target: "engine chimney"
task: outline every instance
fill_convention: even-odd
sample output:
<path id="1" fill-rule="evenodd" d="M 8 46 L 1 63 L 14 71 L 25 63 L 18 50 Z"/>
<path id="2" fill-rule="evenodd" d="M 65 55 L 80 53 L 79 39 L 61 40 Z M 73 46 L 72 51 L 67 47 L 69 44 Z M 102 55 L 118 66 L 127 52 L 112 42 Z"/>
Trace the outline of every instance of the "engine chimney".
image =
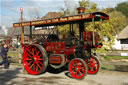
<path id="1" fill-rule="evenodd" d="M 83 7 L 79 7 L 77 8 L 78 14 L 81 14 L 85 12 L 85 8 Z"/>

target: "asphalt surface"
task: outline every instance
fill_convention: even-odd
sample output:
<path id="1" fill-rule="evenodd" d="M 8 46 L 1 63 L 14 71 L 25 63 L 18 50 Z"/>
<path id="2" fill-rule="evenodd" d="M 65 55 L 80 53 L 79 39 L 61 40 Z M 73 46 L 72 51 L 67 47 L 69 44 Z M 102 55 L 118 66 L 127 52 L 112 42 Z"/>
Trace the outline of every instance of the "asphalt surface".
<path id="1" fill-rule="evenodd" d="M 128 72 L 118 71 L 102 70 L 101 69 L 97 75 L 89 75 L 89 74 L 82 80 L 77 80 L 70 77 L 72 76 L 70 76 L 68 71 L 64 71 L 57 73 L 57 72 L 55 73 L 47 72 L 43 74 L 39 75 L 30 75 L 25 72 L 23 66 L 21 66 L 11 65 L 9 69 L 4 69 L 4 67 L 2 66 L 0 66 L 0 85 L 128 85 Z"/>

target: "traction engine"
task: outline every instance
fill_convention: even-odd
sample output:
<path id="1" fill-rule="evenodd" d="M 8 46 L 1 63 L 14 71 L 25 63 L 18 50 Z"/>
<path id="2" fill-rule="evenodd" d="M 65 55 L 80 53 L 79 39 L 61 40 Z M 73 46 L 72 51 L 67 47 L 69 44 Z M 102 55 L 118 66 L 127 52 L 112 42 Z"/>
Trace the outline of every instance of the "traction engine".
<path id="1" fill-rule="evenodd" d="M 30 26 L 40 27 L 53 26 L 69 24 L 70 29 L 69 34 L 70 35 L 67 35 L 61 39 L 57 36 L 59 36 L 58 32 L 57 34 L 51 34 L 44 38 L 45 39 L 41 41 L 37 41 L 36 43 L 31 44 L 26 47 L 25 48 L 23 54 L 23 61 L 24 67 L 29 74 L 35 75 L 40 74 L 43 72 L 47 71 L 47 67 L 54 68 L 51 70 L 58 70 L 64 67 L 68 69 L 71 76 L 76 79 L 82 79 L 88 74 L 97 74 L 100 68 L 100 63 L 96 56 L 95 50 L 97 49 L 95 48 L 100 48 L 102 47 L 102 43 L 100 39 L 100 37 L 98 33 L 93 31 L 89 31 L 85 30 L 85 22 L 93 22 L 93 26 L 95 21 L 99 21 L 108 20 L 109 18 L 110 17 L 106 14 L 101 12 L 95 12 L 93 13 L 82 13 L 77 15 L 67 16 L 56 18 L 41 20 L 31 21 L 19 23 L 14 23 L 14 25 L 12 26 L 16 27 L 23 26 L 21 27 L 28 26 L 32 27 Z M 78 24 L 79 28 L 79 36 L 77 37 L 74 35 L 73 24 Z M 94 52 L 91 51 L 94 50 Z"/>

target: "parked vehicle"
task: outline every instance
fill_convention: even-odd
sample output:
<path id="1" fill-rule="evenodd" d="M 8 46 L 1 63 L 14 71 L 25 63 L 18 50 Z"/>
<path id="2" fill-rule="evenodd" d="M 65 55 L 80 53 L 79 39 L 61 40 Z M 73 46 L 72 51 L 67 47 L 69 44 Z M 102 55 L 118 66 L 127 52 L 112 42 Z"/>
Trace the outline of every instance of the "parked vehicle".
<path id="1" fill-rule="evenodd" d="M 70 29 L 69 36 L 67 37 L 61 38 L 64 40 L 59 39 L 58 34 L 50 34 L 41 39 L 43 40 L 42 41 L 38 41 L 34 44 L 32 44 L 24 48 L 23 57 L 23 61 L 24 67 L 29 74 L 36 75 L 46 71 L 48 65 L 49 66 L 55 69 L 59 69 L 62 67 L 67 65 L 67 67 L 72 77 L 76 79 L 83 79 L 87 74 L 95 74 L 99 71 L 100 65 L 100 63 L 96 56 L 97 56 L 95 51 L 92 52 L 92 50 L 95 50 L 102 47 L 102 43 L 100 39 L 100 37 L 98 33 L 93 31 L 85 31 L 85 23 L 92 22 L 108 20 L 109 18 L 110 17 L 106 14 L 102 12 L 94 12 L 92 13 L 81 13 L 77 15 L 67 16 L 60 17 L 56 18 L 42 20 L 28 21 L 20 23 L 21 22 L 12 24 L 15 28 L 18 27 L 23 26 L 21 27 L 28 26 L 32 27 L 30 26 L 41 27 L 57 26 L 62 25 L 68 24 L 70 25 L 69 27 L 71 28 L 67 28 L 65 29 Z M 74 34 L 73 25 L 74 24 L 78 24 L 79 26 L 79 38 L 76 38 Z M 93 25 L 95 24 L 93 23 L 92 23 Z"/>

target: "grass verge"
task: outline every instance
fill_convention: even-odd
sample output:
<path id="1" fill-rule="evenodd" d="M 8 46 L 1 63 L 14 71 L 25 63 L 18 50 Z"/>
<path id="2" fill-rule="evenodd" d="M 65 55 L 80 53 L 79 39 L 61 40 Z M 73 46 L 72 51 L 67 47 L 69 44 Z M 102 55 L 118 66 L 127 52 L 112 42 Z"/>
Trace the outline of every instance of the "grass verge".
<path id="1" fill-rule="evenodd" d="M 105 61 L 106 60 L 110 60 L 108 61 L 113 60 L 119 60 L 124 59 L 128 59 L 128 56 L 104 56 Z"/>

